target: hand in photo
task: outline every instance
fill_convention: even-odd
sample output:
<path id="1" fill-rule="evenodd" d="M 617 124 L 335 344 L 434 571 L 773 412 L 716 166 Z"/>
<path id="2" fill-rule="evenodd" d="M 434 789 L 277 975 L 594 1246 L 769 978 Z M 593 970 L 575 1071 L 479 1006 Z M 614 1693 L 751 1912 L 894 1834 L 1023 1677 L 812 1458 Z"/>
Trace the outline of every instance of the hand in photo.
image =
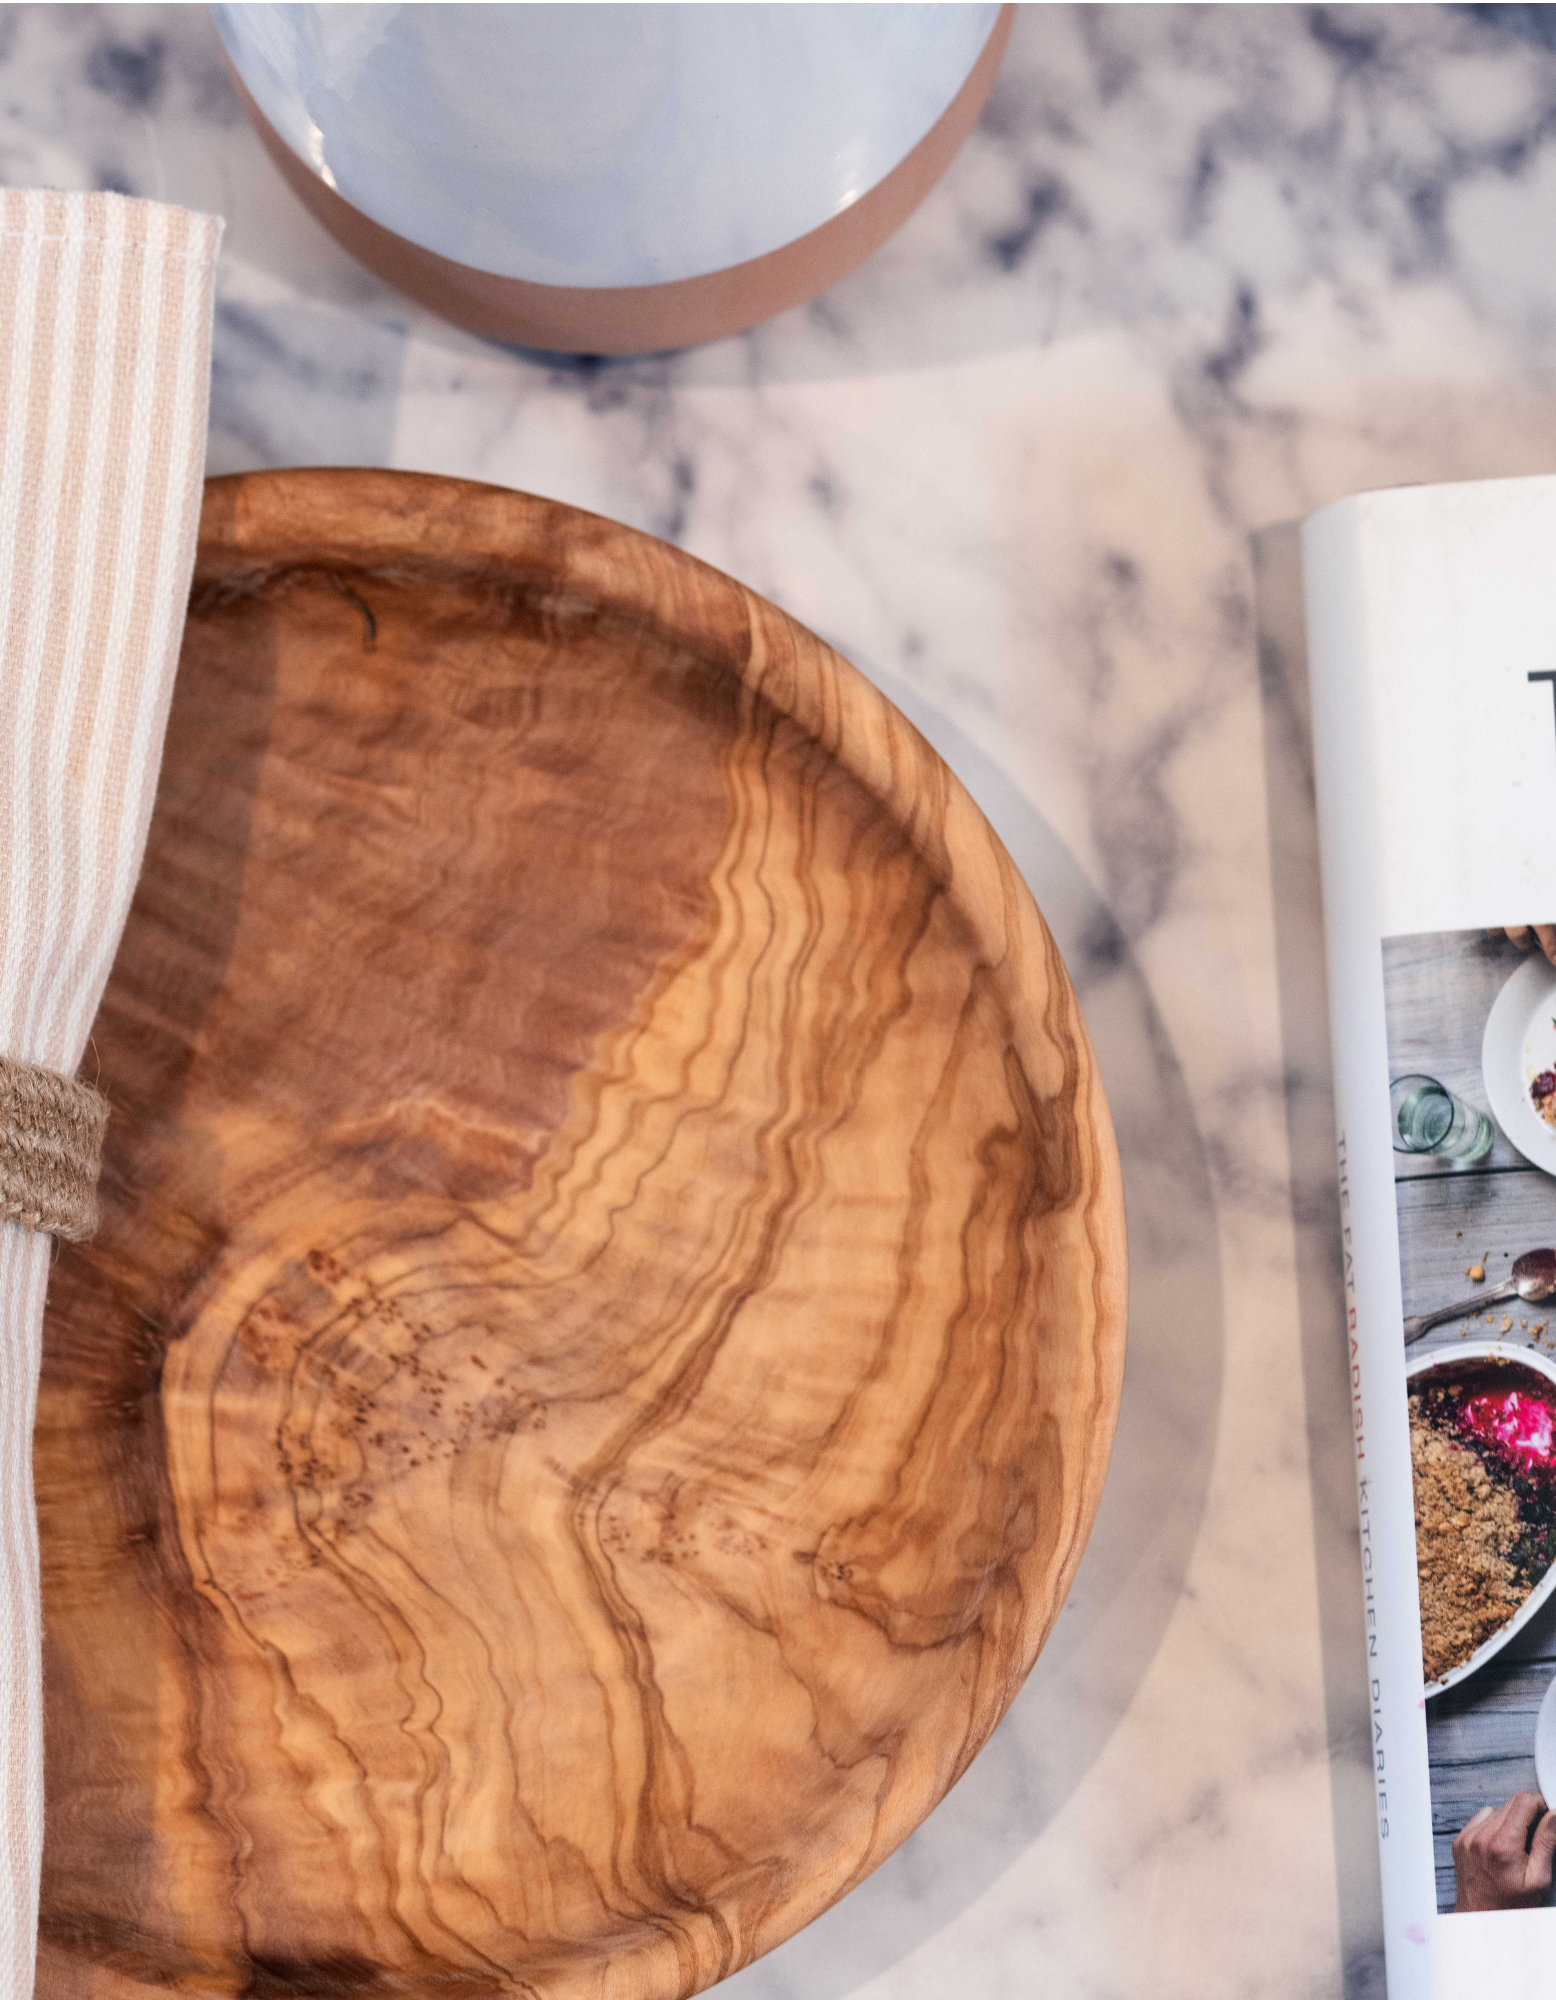
<path id="1" fill-rule="evenodd" d="M 1483 1807 L 1467 1823 L 1452 1844 L 1457 1893 L 1454 1909 L 1458 1912 L 1499 1910 L 1536 1907 L 1545 1903 L 1552 1879 L 1553 1854 L 1556 1850 L 1556 1813 L 1548 1812 L 1540 1795 L 1521 1791 L 1500 1808 Z"/>
<path id="2" fill-rule="evenodd" d="M 1522 950 L 1527 951 L 1537 947 L 1551 964 L 1556 965 L 1556 924 L 1542 923 L 1531 925 L 1510 925 L 1505 927 L 1505 934 L 1512 943 Z"/>

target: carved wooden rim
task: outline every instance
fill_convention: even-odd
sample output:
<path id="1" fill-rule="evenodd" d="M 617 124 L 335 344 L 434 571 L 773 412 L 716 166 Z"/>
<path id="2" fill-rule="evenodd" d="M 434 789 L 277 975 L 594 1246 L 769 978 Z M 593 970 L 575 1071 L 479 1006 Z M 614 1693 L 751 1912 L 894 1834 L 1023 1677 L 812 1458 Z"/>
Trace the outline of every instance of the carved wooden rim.
<path id="1" fill-rule="evenodd" d="M 1098 1066 L 1056 944 L 1024 880 L 971 795 L 921 734 L 856 667 L 778 607 L 701 560 L 638 530 L 562 503 L 483 483 L 415 473 L 317 468 L 223 477 L 208 481 L 196 564 L 196 588 L 217 589 L 294 565 L 403 571 L 426 562 L 446 573 L 462 565 L 491 588 L 533 577 L 553 595 L 559 569 L 583 599 L 632 627 L 647 627 L 694 656 L 715 661 L 799 725 L 884 806 L 939 872 L 990 962 L 1008 968 L 1013 985 L 1034 995 L 1034 1006 L 1018 1019 L 1022 1059 L 1037 1069 L 1051 1054 L 1049 1018 L 1061 999 L 1073 1006 L 1088 1067 L 1075 1096 L 1088 1107 L 1079 1129 L 1094 1276 L 1090 1345 L 1099 1389 L 1089 1415 L 1082 1494 L 1047 1589 L 1037 1596 L 1001 1713 L 1029 1673 L 1070 1588 L 1100 1502 L 1121 1397 L 1126 1327 L 1127 1267 L 1122 1186 L 1115 1137 Z M 853 1878 L 814 1885 L 814 1903 L 792 1926 L 797 1931 L 856 1884 Z M 361 534 L 338 538 L 343 484 L 350 489 Z M 906 1811 L 885 1846 L 899 1845 L 923 1817 Z M 730 651 L 728 630 L 744 630 L 744 652 Z M 983 1745 L 970 1745 L 962 1770 Z"/>
<path id="2" fill-rule="evenodd" d="M 1052 1390 L 1034 1455 L 1059 1435 L 1064 1467 L 1043 1552 L 1022 1575 L 1021 1604 L 991 1644 L 977 1720 L 932 1770 L 908 1741 L 903 1782 L 876 1803 L 867 1849 L 851 1864 L 816 1851 L 793 1889 L 764 1919 L 759 1951 L 768 1950 L 838 1900 L 919 1824 L 976 1754 L 1028 1673 L 1070 1586 L 1099 1502 L 1121 1394 L 1125 1330 L 1125 1237 L 1119 1163 L 1097 1066 L 1057 949 L 1024 882 L 969 794 L 913 726 L 855 669 L 792 618 L 723 574 L 642 533 L 560 504 L 503 489 L 425 475 L 319 469 L 229 477 L 208 482 L 196 570 L 196 602 L 274 592 L 290 573 L 329 577 L 350 598 L 352 574 L 412 584 L 420 568 L 500 597 L 543 593 L 550 606 L 622 623 L 734 677 L 759 700 L 791 719 L 888 812 L 951 901 L 1005 992 L 1032 1003 L 1008 1007 L 1013 1051 L 1031 1079 L 1048 1079 L 1074 1114 L 1053 1119 L 1055 1146 L 1065 1154 L 1069 1200 L 1054 1207 L 1053 1265 L 1067 1276 L 1073 1319 L 1032 1321 Z M 103 1957 L 85 1964 L 80 1947 L 46 1932 L 40 1946 L 40 1992 L 89 1992 L 97 2000 L 130 2000 L 150 1989 Z M 632 1946 L 614 1955 L 609 1988 L 670 2000 L 736 1968 L 663 1967 Z M 585 1990 L 559 1977 L 558 1994 Z"/>

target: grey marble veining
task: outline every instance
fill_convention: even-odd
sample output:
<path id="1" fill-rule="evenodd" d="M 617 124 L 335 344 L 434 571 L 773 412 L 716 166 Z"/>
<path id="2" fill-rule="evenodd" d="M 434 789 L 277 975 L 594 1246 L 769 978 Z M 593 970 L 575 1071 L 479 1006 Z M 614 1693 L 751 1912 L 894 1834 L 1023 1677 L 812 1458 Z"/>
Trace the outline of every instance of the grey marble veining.
<path id="1" fill-rule="evenodd" d="M 239 115 L 203 9 L 131 6 L 0 10 L 0 174 L 6 181 L 118 187 L 221 210 L 229 219 L 214 355 L 212 469 L 306 462 L 386 464 L 486 478 L 554 495 L 645 527 L 730 570 L 820 630 L 904 705 L 969 782 L 1035 886 L 1082 986 L 1124 1143 L 1134 1279 L 1130 1374 L 1113 1476 L 1074 1594 L 1026 1690 L 959 1788 L 886 1866 L 822 1920 L 729 1984 L 745 2000 L 908 2000 L 1038 1994 L 1073 2000 L 1302 2000 L 1382 1994 L 1354 1517 L 1335 1270 L 1328 1073 L 1293 520 L 1352 489 L 1552 469 L 1556 454 L 1556 36 L 1544 8 L 1036 8 L 1023 13 L 984 119 L 941 186 L 892 243 L 828 295 L 745 337 L 673 357 L 565 362 L 476 342 L 388 293 L 325 238 L 283 187 Z"/>

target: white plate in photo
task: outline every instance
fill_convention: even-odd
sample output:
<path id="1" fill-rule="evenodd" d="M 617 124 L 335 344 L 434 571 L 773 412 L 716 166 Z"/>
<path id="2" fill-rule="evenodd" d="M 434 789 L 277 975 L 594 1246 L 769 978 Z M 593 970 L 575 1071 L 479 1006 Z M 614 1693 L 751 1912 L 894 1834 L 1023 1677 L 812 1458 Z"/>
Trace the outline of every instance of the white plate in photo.
<path id="1" fill-rule="evenodd" d="M 1489 1359 L 1517 1363 L 1556 1386 L 1556 1362 L 1530 1347 L 1507 1341 L 1458 1342 L 1418 1354 L 1406 1363 L 1407 1384 L 1432 1371 L 1456 1364 Z M 1429 1700 L 1469 1677 L 1504 1648 L 1522 1630 L 1556 1590 L 1556 1564 L 1551 1565 L 1510 1620 L 1482 1644 L 1467 1660 L 1438 1680 L 1425 1685 L 1424 1693 Z M 1551 1724 L 1556 1729 L 1556 1715 Z"/>
<path id="2" fill-rule="evenodd" d="M 1489 1106 L 1506 1137 L 1533 1165 L 1556 1176 L 1556 1128 L 1546 1123 L 1534 1108 L 1528 1086 L 1544 1070 L 1556 1068 L 1556 969 L 1540 953 L 1534 953 L 1511 975 L 1497 996 L 1487 1020 L 1482 1047 L 1483 1080 Z"/>
<path id="3" fill-rule="evenodd" d="M 1556 1677 L 1547 1688 L 1537 1716 L 1534 1754 L 1539 1790 L 1549 1806 L 1556 1797 L 1556 1728 Z"/>

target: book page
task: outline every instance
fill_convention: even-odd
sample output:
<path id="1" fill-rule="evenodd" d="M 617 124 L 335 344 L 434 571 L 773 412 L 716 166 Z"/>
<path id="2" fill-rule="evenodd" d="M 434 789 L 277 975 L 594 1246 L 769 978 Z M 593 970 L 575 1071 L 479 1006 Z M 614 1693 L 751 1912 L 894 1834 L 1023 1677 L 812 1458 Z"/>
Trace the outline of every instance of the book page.
<path id="1" fill-rule="evenodd" d="M 1556 973 L 1536 926 L 1556 959 L 1556 477 L 1370 494 L 1325 511 L 1304 530 L 1313 704 L 1346 1246 L 1347 1297 L 1390 1994 L 1397 2000 L 1556 1993 L 1556 1813 L 1556 1656 Z"/>

